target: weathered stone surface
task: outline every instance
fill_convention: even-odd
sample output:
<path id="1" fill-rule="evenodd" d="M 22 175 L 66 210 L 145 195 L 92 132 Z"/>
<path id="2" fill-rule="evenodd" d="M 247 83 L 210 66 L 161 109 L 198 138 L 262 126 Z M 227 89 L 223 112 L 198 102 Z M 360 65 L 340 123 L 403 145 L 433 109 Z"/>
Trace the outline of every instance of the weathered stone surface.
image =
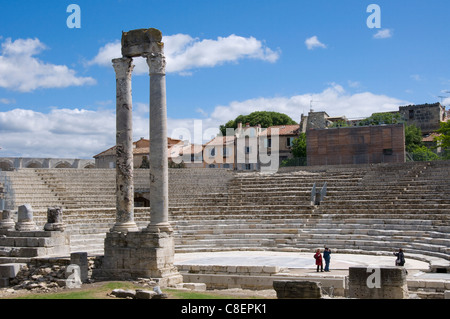
<path id="1" fill-rule="evenodd" d="M 47 222 L 44 226 L 44 230 L 49 231 L 64 231 L 65 227 L 64 223 L 63 222 L 63 209 L 60 207 L 49 207 L 47 210 Z"/>
<path id="2" fill-rule="evenodd" d="M 18 221 L 16 224 L 15 229 L 19 231 L 29 231 L 36 230 L 37 226 L 33 219 L 33 212 L 32 208 L 30 204 L 25 204 L 18 207 Z"/>
<path id="3" fill-rule="evenodd" d="M 0 230 L 10 230 L 14 229 L 15 223 L 12 217 L 12 211 L 8 210 L 3 210 L 2 213 L 2 217 L 0 221 Z"/>
<path id="4" fill-rule="evenodd" d="M 78 265 L 80 269 L 80 278 L 81 282 L 87 282 L 88 280 L 88 276 L 89 266 L 88 257 L 86 252 L 74 252 L 76 253 L 71 253 L 70 258 L 71 256 L 71 264 Z"/>
<path id="5" fill-rule="evenodd" d="M 370 299 L 405 299 L 409 296 L 405 269 L 402 267 L 375 267 L 362 266 L 358 267 L 349 267 L 349 298 Z"/>
<path id="6" fill-rule="evenodd" d="M 318 299 L 322 297 L 320 286 L 320 283 L 316 282 L 308 281 L 292 281 L 287 280 L 283 281 L 273 281 L 273 287 L 277 294 L 277 299 Z"/>
<path id="7" fill-rule="evenodd" d="M 147 29 L 137 29 L 122 33 L 122 38 L 121 42 L 122 46 L 122 53 L 123 57 L 132 57 L 143 56 L 152 53 L 159 52 L 161 47 L 163 46 L 162 42 L 162 35 L 161 31 L 153 28 Z"/>
<path id="8" fill-rule="evenodd" d="M 127 290 L 119 289 L 115 289 L 111 292 L 111 296 L 112 295 L 118 298 L 130 298 L 134 299 L 136 295 L 136 291 L 134 290 Z"/>
<path id="9" fill-rule="evenodd" d="M 135 299 L 152 299 L 155 295 L 156 297 L 157 293 L 153 291 L 149 290 L 141 290 L 137 289 L 135 293 Z"/>

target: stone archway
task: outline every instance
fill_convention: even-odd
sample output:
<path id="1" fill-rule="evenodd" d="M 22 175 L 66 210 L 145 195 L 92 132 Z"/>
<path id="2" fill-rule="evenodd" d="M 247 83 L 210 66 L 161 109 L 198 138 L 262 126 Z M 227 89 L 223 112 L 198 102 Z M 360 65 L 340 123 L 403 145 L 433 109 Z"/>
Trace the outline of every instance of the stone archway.
<path id="1" fill-rule="evenodd" d="M 34 161 L 30 162 L 29 164 L 27 164 L 26 168 L 42 168 L 42 164 L 39 162 Z"/>
<path id="2" fill-rule="evenodd" d="M 62 162 L 58 162 L 54 167 L 55 168 L 72 168 L 72 166 L 69 162 L 65 161 L 60 161 Z"/>
<path id="3" fill-rule="evenodd" d="M 7 171 L 13 170 L 14 168 L 14 166 L 12 162 L 11 161 L 3 160 L 1 161 L 0 162 L 0 170 Z"/>

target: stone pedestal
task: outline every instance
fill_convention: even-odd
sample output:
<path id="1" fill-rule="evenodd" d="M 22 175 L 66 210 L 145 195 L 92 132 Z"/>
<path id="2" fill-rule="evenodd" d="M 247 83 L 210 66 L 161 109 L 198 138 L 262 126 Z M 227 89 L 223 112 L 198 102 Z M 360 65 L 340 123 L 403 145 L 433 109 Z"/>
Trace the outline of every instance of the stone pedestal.
<path id="1" fill-rule="evenodd" d="M 362 266 L 358 267 L 349 267 L 349 298 L 370 299 L 405 299 L 409 297 L 406 276 L 406 270 L 402 267 L 387 267 L 389 266 L 379 267 Z"/>
<path id="2" fill-rule="evenodd" d="M 112 280 L 128 280 L 140 278 L 147 278 L 158 279 L 161 287 L 171 286 L 182 282 L 182 278 L 174 264 L 174 240 L 172 234 L 163 232 L 157 233 L 151 233 L 146 231 L 122 233 L 115 232 L 107 233 L 105 241 L 105 253 L 102 265 L 101 270 L 95 274 L 95 278 L 108 278 Z"/>
<path id="3" fill-rule="evenodd" d="M 18 209 L 18 220 L 15 226 L 15 229 L 19 231 L 32 231 L 37 229 L 37 226 L 33 219 L 33 212 L 32 208 L 30 204 L 24 204 L 26 205 L 19 206 Z"/>
<path id="4" fill-rule="evenodd" d="M 89 265 L 88 260 L 88 256 L 87 252 L 74 252 L 76 253 L 71 253 L 70 258 L 70 263 L 79 266 L 80 272 L 80 279 L 82 283 L 83 283 L 88 281 Z"/>
<path id="5" fill-rule="evenodd" d="M 58 207 L 49 207 L 47 210 L 47 222 L 44 226 L 44 230 L 49 231 L 64 231 L 65 227 L 64 223 L 63 222 L 63 212 L 62 208 Z"/>
<path id="6" fill-rule="evenodd" d="M 9 210 L 3 210 L 0 222 L 0 230 L 13 230 L 15 226 L 15 223 L 12 217 L 12 212 Z"/>

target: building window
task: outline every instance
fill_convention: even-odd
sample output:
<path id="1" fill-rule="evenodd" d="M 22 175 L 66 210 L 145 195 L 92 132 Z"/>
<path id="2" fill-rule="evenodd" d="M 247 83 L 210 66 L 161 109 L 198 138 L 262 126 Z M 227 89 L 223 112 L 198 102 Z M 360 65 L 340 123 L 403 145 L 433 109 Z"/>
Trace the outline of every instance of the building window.
<path id="1" fill-rule="evenodd" d="M 383 149 L 383 155 L 393 155 L 393 149 Z"/>
<path id="2" fill-rule="evenodd" d="M 223 155 L 224 157 L 228 157 L 230 154 L 229 149 L 226 147 L 224 147 L 223 150 Z"/>
<path id="3" fill-rule="evenodd" d="M 251 164 L 245 164 L 245 170 L 251 170 Z"/>
<path id="4" fill-rule="evenodd" d="M 215 157 L 215 148 L 212 148 L 210 151 L 210 157 Z"/>
<path id="5" fill-rule="evenodd" d="M 409 119 L 414 119 L 414 110 L 409 110 Z"/>
<path id="6" fill-rule="evenodd" d="M 209 164 L 209 168 L 215 168 L 215 164 Z"/>
<path id="7" fill-rule="evenodd" d="M 223 168 L 230 168 L 230 164 L 223 164 Z"/>
<path id="8" fill-rule="evenodd" d="M 287 147 L 292 147 L 293 145 L 293 143 L 294 137 L 288 137 L 286 141 L 287 141 L 286 144 Z"/>
<path id="9" fill-rule="evenodd" d="M 271 138 L 268 138 L 264 139 L 264 146 L 267 148 L 271 148 Z"/>
<path id="10" fill-rule="evenodd" d="M 245 146 L 245 152 L 246 154 L 250 154 L 250 152 L 251 148 L 247 146 L 246 148 Z"/>

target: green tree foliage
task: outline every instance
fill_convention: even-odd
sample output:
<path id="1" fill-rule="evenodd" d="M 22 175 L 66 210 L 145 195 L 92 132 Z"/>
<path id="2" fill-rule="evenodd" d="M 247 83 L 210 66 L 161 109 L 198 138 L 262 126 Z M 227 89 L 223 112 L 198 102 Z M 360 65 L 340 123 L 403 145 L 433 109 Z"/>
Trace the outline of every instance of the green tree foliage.
<path id="1" fill-rule="evenodd" d="M 416 147 L 410 154 L 413 160 L 416 161 L 428 161 L 439 160 L 439 156 L 425 146 L 419 146 L 421 147 Z"/>
<path id="2" fill-rule="evenodd" d="M 444 152 L 443 157 L 446 159 L 450 159 L 450 121 L 446 121 L 448 122 L 441 122 L 440 130 L 439 128 L 436 132 L 436 133 L 441 134 L 435 138 L 435 142 L 436 140 L 442 148 Z"/>
<path id="3" fill-rule="evenodd" d="M 307 152 L 306 135 L 305 133 L 301 133 L 297 139 L 296 137 L 293 141 L 292 152 L 294 157 L 289 159 L 284 160 L 280 165 L 281 167 L 296 166 L 306 166 L 307 164 Z"/>
<path id="4" fill-rule="evenodd" d="M 423 146 L 421 129 L 416 126 L 417 125 L 411 124 L 413 125 L 406 125 L 405 128 L 405 147 L 407 152 L 412 152 L 417 148 Z"/>
<path id="5" fill-rule="evenodd" d="M 306 158 L 307 156 L 306 133 L 301 133 L 299 137 L 294 139 L 293 142 L 292 152 L 294 156 L 294 157 L 301 158 Z"/>
<path id="6" fill-rule="evenodd" d="M 284 125 L 291 125 L 298 124 L 287 115 L 282 113 L 267 111 L 257 111 L 247 115 L 240 115 L 233 120 L 228 121 L 225 125 L 220 125 L 220 130 L 223 136 L 226 136 L 226 128 L 230 128 L 237 129 L 238 123 L 242 123 L 245 126 L 248 122 L 250 126 L 255 126 L 261 124 L 261 128 L 267 128 L 271 126 Z"/>
<path id="7" fill-rule="evenodd" d="M 372 114 L 372 116 L 361 121 L 360 120 L 359 126 L 376 125 L 388 124 L 392 124 L 403 123 L 404 121 L 401 114 L 396 112 L 397 113 L 384 112 L 386 113 L 376 113 Z"/>

